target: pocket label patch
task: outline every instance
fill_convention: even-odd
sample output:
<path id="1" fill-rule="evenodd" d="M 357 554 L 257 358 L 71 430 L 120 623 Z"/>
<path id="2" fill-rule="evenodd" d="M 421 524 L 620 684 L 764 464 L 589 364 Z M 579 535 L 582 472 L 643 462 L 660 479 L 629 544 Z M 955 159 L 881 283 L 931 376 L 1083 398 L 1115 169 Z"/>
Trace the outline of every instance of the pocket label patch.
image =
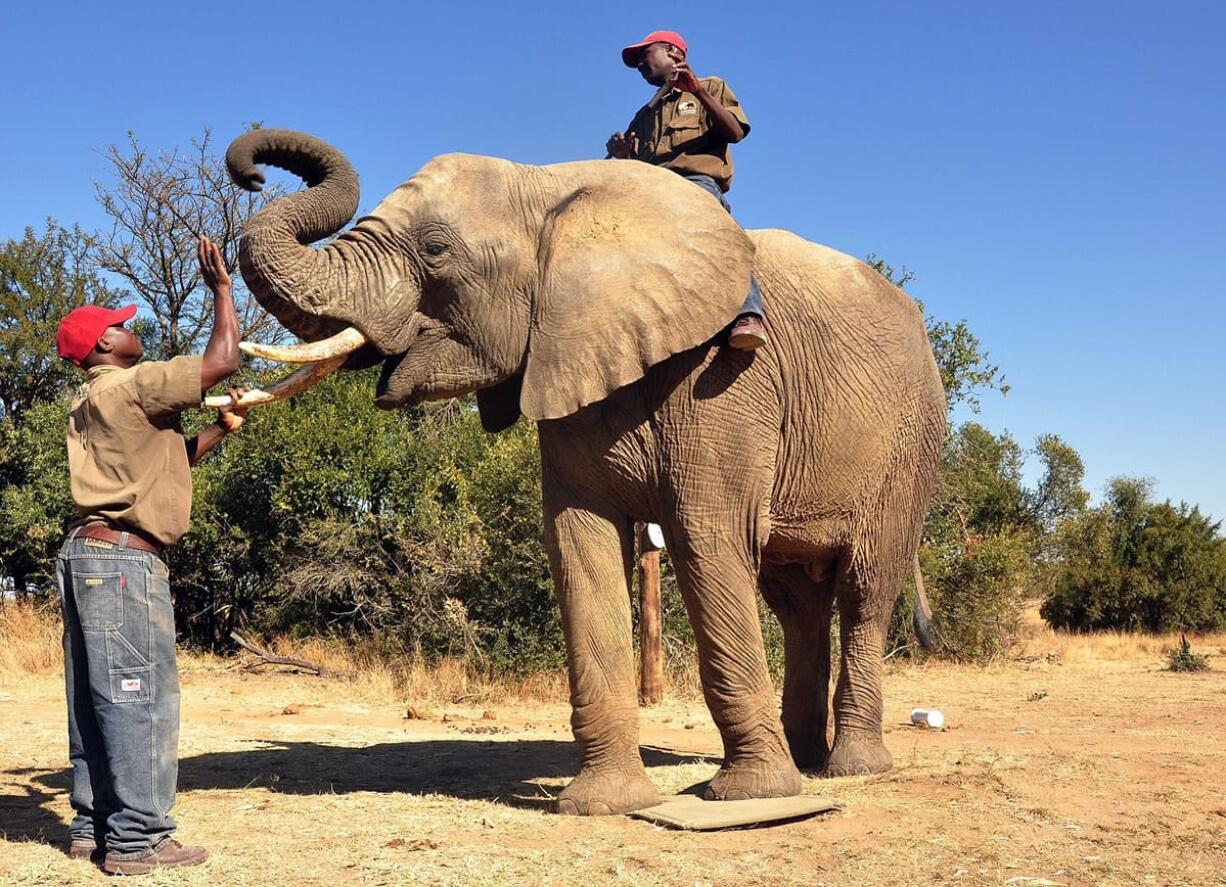
<path id="1" fill-rule="evenodd" d="M 121 679 L 121 691 L 126 692 L 139 692 L 141 689 L 141 679 L 137 678 L 138 679 Z"/>
<path id="2" fill-rule="evenodd" d="M 88 578 L 85 580 L 85 584 L 87 587 L 92 586 L 99 586 L 103 584 L 104 580 L 100 578 Z"/>

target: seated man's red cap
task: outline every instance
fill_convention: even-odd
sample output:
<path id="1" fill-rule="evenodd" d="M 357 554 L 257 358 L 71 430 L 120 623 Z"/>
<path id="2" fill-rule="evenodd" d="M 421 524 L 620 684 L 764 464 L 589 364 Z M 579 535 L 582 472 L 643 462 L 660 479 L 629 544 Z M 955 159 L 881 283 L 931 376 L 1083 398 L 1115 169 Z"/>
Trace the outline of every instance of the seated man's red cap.
<path id="1" fill-rule="evenodd" d="M 78 366 L 93 350 L 99 339 L 108 327 L 125 323 L 137 313 L 137 305 L 131 305 L 117 309 L 109 309 L 94 305 L 86 305 L 75 309 L 62 319 L 59 325 L 56 336 L 57 349 L 60 356 L 71 361 Z"/>
<path id="2" fill-rule="evenodd" d="M 655 31 L 645 36 L 642 41 L 622 49 L 622 58 L 625 65 L 632 68 L 637 67 L 640 54 L 644 48 L 654 43 L 666 43 L 674 45 L 684 53 L 688 50 L 687 44 L 681 35 L 673 31 Z"/>

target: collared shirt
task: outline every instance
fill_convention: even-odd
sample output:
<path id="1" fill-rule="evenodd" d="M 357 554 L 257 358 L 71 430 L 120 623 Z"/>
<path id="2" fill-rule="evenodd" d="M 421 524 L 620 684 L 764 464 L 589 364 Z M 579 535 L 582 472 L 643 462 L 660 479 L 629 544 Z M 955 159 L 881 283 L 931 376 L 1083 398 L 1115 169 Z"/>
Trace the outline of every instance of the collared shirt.
<path id="1" fill-rule="evenodd" d="M 86 383 L 80 387 L 72 403 L 67 435 L 71 490 L 79 524 L 99 519 L 147 534 L 165 545 L 174 544 L 187 530 L 190 522 L 192 481 L 179 412 L 200 406 L 202 356 L 180 356 L 167 361 L 142 363 L 130 368 L 101 366 L 88 369 Z"/>
<path id="2" fill-rule="evenodd" d="M 646 105 L 637 112 L 626 131 L 638 137 L 637 159 L 673 170 L 682 174 L 703 174 L 712 176 L 725 192 L 730 188 L 733 172 L 733 163 L 729 143 L 711 131 L 711 124 L 706 111 L 695 95 L 675 89 L 665 84 Z M 706 92 L 731 113 L 747 134 L 751 128 L 744 111 L 732 90 L 719 77 L 706 77 L 699 80 Z"/>

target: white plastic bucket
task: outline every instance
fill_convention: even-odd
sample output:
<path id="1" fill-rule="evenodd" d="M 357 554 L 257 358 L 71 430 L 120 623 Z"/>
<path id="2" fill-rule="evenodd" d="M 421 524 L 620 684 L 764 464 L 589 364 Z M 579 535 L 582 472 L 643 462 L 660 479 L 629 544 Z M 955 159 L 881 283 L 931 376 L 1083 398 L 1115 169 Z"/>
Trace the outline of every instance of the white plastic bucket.
<path id="1" fill-rule="evenodd" d="M 945 723 L 945 718 L 941 710 L 917 708 L 912 710 L 910 717 L 911 722 L 913 725 L 925 727 L 936 730 L 943 730 Z"/>

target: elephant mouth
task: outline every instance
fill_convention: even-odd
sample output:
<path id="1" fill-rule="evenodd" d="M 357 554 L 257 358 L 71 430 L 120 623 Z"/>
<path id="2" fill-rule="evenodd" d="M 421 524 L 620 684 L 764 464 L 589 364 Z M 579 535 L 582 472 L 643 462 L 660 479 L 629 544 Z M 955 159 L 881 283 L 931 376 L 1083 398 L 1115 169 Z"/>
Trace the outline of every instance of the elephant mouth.
<path id="1" fill-rule="evenodd" d="M 252 342 L 242 342 L 239 347 L 244 353 L 272 361 L 301 365 L 297 371 L 265 388 L 249 390 L 240 400 L 239 406 L 251 406 L 275 402 L 303 392 L 339 369 L 362 370 L 383 363 L 376 387 L 375 402 L 380 408 L 391 409 L 415 403 L 413 377 L 422 373 L 421 361 L 405 360 L 414 355 L 413 344 L 440 338 L 445 331 L 441 324 L 416 316 L 399 340 L 383 344 L 397 349 L 390 353 L 352 325 L 327 339 L 287 346 L 266 345 Z M 204 405 L 216 407 L 230 405 L 228 396 L 207 398 Z"/>
<path id="2" fill-rule="evenodd" d="M 384 358 L 382 367 L 376 387 L 375 405 L 382 409 L 392 409 L 404 405 L 405 401 L 404 397 L 397 393 L 394 381 L 397 371 L 407 355 L 407 351 L 405 354 L 395 355 Z"/>

